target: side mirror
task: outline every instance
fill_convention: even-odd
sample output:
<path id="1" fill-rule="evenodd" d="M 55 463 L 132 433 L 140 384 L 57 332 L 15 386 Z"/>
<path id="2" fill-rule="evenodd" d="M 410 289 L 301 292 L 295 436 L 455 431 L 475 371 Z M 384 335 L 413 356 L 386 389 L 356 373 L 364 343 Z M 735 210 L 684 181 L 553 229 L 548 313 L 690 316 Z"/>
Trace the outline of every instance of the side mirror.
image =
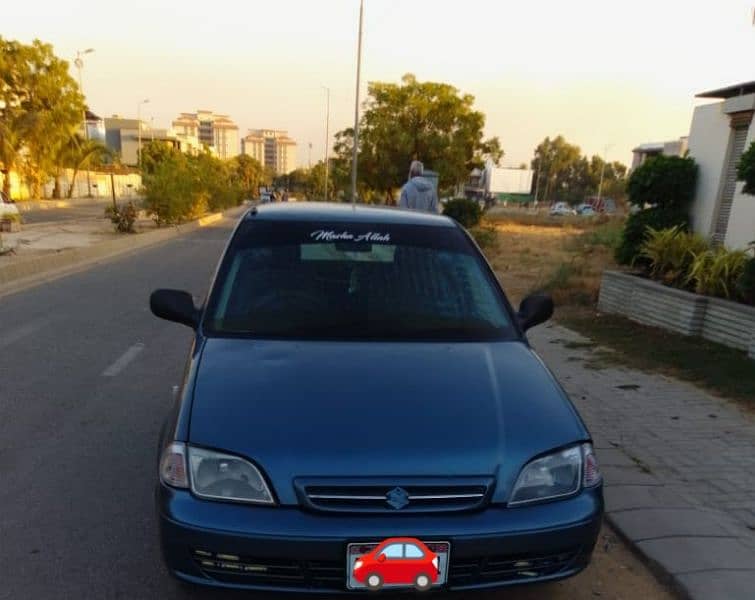
<path id="1" fill-rule="evenodd" d="M 150 299 L 150 308 L 153 314 L 160 318 L 186 325 L 192 328 L 196 328 L 199 322 L 199 311 L 194 305 L 192 297 L 188 292 L 180 290 L 168 289 L 159 289 L 152 292 Z"/>
<path id="2" fill-rule="evenodd" d="M 385 554 L 380 554 L 377 559 L 379 563 L 382 563 L 386 561 L 386 557 Z"/>
<path id="3" fill-rule="evenodd" d="M 553 299 L 549 295 L 543 294 L 534 294 L 527 297 L 521 302 L 518 313 L 518 317 L 521 328 L 525 331 L 548 320 L 553 315 L 554 309 Z"/>

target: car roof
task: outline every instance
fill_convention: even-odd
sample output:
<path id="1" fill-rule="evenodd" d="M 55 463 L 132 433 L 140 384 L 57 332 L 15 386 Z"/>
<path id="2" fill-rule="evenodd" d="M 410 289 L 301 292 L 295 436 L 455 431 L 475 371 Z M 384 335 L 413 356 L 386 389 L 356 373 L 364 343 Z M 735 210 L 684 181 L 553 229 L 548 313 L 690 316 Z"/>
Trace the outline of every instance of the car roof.
<path id="1" fill-rule="evenodd" d="M 361 204 L 348 204 L 312 202 L 299 202 L 294 204 L 284 203 L 266 204 L 253 207 L 246 214 L 244 218 L 271 221 L 321 222 L 325 221 L 351 223 L 372 223 L 406 225 L 419 225 L 441 227 L 456 227 L 455 222 L 448 217 L 437 214 L 389 207 L 377 207 Z"/>

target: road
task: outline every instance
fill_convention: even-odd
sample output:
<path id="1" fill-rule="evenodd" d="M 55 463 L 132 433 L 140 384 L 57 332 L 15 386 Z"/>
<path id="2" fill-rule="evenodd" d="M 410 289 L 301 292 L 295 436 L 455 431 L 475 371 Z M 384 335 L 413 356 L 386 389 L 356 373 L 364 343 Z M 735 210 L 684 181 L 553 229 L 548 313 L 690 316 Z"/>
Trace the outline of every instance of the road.
<path id="1" fill-rule="evenodd" d="M 187 591 L 176 585 L 166 574 L 159 558 L 152 495 L 156 473 L 155 456 L 158 430 L 168 406 L 170 388 L 180 377 L 191 334 L 187 328 L 153 318 L 148 309 L 148 292 L 157 287 L 184 288 L 201 297 L 232 224 L 224 223 L 15 294 L 0 297 L 0 516 L 0 599 L 100 599 L 241 598 L 247 595 Z M 511 600 L 621 598 L 667 599 L 671 597 L 608 531 L 599 544 L 594 563 L 585 573 L 564 583 L 478 596 Z"/>
<path id="2" fill-rule="evenodd" d="M 61 208 L 39 209 L 22 212 L 23 222 L 27 224 L 33 224 L 88 219 L 103 218 L 105 207 L 111 205 L 107 202 L 100 201 L 95 203 L 77 203 L 68 208 Z"/>

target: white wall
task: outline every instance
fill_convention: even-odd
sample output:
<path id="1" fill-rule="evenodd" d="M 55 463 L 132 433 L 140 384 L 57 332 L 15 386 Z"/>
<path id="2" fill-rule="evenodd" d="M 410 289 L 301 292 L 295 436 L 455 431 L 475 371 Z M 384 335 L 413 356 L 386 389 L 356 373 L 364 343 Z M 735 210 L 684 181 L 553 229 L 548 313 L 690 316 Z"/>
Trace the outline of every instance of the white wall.
<path id="1" fill-rule="evenodd" d="M 731 131 L 729 116 L 723 112 L 723 101 L 696 107 L 694 111 L 689 138 L 689 152 L 698 164 L 698 180 L 692 210 L 692 217 L 694 230 L 706 236 L 711 234 L 712 222 L 718 196 L 724 162 L 726 158 Z"/>
<path id="2" fill-rule="evenodd" d="M 737 185 L 730 216 L 727 233 L 725 240 L 725 245 L 734 248 L 742 248 L 747 246 L 750 242 L 755 241 L 755 196 L 741 193 L 744 183 L 740 181 Z M 748 149 L 751 143 L 755 142 L 755 119 L 750 125 L 745 150 Z"/>

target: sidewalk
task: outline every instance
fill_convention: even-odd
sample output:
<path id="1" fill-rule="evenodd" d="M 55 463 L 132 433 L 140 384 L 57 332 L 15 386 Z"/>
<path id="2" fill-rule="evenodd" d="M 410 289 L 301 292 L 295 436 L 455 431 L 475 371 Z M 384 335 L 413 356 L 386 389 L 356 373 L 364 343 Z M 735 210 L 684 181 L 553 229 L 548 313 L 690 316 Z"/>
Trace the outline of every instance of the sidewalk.
<path id="1" fill-rule="evenodd" d="M 645 557 L 693 599 L 734 600 L 755 598 L 755 418 L 742 412 L 736 405 L 669 377 L 622 368 L 604 368 L 594 359 L 588 339 L 554 323 L 532 330 L 530 341 L 564 386 L 592 432 L 605 480 L 607 518 Z"/>

